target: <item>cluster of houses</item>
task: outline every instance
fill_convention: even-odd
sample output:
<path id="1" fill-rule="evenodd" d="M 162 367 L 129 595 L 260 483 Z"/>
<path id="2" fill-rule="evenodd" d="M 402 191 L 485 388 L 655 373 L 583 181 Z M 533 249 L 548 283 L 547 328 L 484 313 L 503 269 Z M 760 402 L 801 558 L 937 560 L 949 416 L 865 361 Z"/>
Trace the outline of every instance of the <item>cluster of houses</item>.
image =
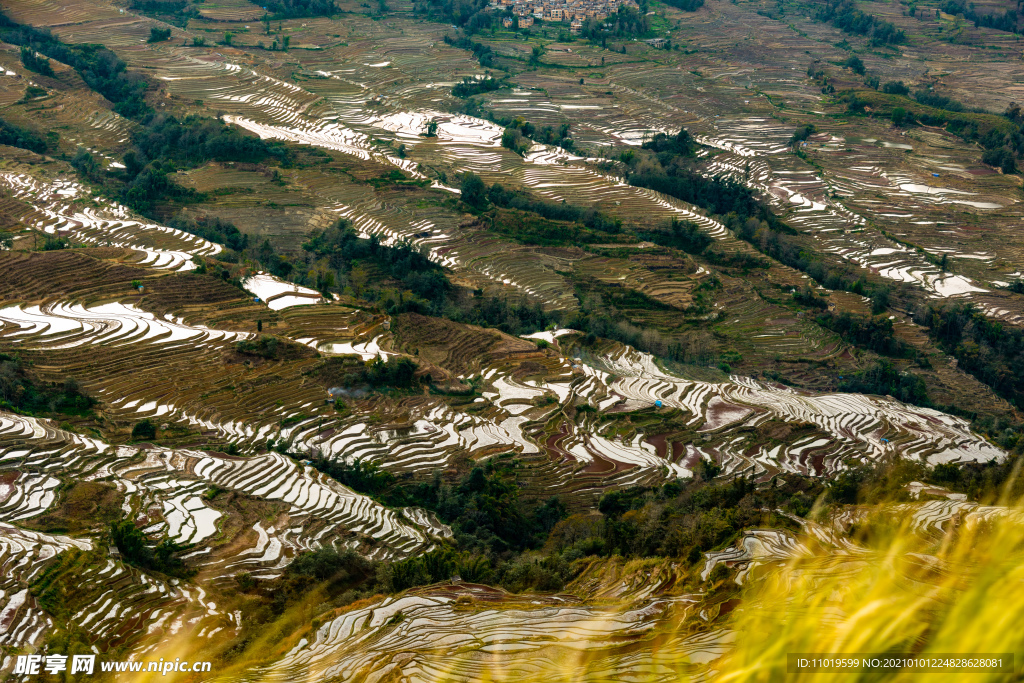
<path id="1" fill-rule="evenodd" d="M 511 9 L 513 16 L 504 18 L 503 25 L 507 28 L 529 28 L 538 19 L 549 22 L 561 22 L 569 24 L 571 33 L 579 33 L 582 29 L 585 19 L 592 18 L 602 21 L 615 12 L 623 5 L 639 9 L 638 3 L 634 0 L 492 0 L 492 6 L 498 9 L 505 10 Z"/>

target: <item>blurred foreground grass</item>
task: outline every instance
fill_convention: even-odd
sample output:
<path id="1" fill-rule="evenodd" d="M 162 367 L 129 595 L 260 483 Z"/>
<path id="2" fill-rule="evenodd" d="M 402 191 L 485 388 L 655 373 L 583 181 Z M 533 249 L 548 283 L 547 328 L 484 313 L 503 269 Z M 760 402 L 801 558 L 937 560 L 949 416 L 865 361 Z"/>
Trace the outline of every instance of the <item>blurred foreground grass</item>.
<path id="1" fill-rule="evenodd" d="M 490 654 L 472 649 L 440 652 L 408 640 L 408 662 L 431 663 L 425 680 L 560 683 L 675 681 L 880 681 L 1022 681 L 1024 650 L 1024 506 L 1006 493 L 994 505 L 958 507 L 956 499 L 933 496 L 909 504 L 904 497 L 857 507 L 842 506 L 814 511 L 788 561 L 756 557 L 746 572 L 711 572 L 720 578 L 698 585 L 687 582 L 669 591 L 671 604 L 653 629 L 586 642 L 568 632 L 532 633 L 525 637 L 564 644 L 558 657 L 516 649 L 517 622 L 528 608 L 528 596 L 509 596 L 508 649 Z M 832 655 L 872 653 L 921 657 L 936 653 L 975 656 L 991 653 L 1013 653 L 1014 673 L 863 671 L 789 673 L 789 653 Z M 303 631 L 280 624 L 259 646 L 220 671 L 216 681 L 282 681 L 281 672 L 260 656 L 293 647 Z M 288 680 L 408 681 L 402 669 L 381 668 L 379 661 L 352 669 L 337 680 L 312 671 L 307 679 L 291 670 Z M 915 526 L 915 516 L 930 500 L 932 508 L 955 512 L 940 528 Z M 678 567 L 678 561 L 665 558 L 628 565 L 613 573 L 624 586 L 631 575 L 649 574 L 659 562 Z M 615 612 L 650 608 L 653 595 L 626 595 Z M 472 631 L 475 610 L 492 610 L 498 605 L 483 603 L 456 614 L 460 627 Z M 839 531 L 829 523 L 837 514 L 854 523 Z M 467 679 L 466 659 L 474 659 L 476 675 Z M 433 626 L 425 623 L 413 633 L 428 634 Z M 744 584 L 737 589 L 731 581 L 741 575 Z M 726 596 L 732 611 L 721 609 Z M 594 634 L 605 631 L 594 621 Z M 355 640 L 370 638 L 365 630 Z"/>
<path id="2" fill-rule="evenodd" d="M 926 680 L 930 682 L 969 680 L 973 682 L 1019 680 L 1024 664 L 1024 517 L 1019 500 L 1012 505 L 1004 505 L 952 518 L 943 537 L 926 537 L 913 529 L 910 514 L 897 519 L 882 506 L 851 532 L 852 542 L 848 549 L 824 548 L 752 579 L 744 592 L 744 607 L 736 611 L 731 626 L 736 632 L 735 648 L 715 665 L 722 681 L 893 681 Z M 923 674 L 914 672 L 787 673 L 788 653 L 882 653 L 920 655 L 947 653 L 970 655 L 1006 652 L 1015 655 L 1015 674 L 944 672 Z"/>

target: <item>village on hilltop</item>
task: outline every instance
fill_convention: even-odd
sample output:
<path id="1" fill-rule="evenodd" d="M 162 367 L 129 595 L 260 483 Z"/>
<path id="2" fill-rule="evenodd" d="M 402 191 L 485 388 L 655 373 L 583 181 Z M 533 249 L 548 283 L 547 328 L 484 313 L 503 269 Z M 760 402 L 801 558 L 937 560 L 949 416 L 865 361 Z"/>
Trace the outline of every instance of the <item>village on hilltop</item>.
<path id="1" fill-rule="evenodd" d="M 544 21 L 569 23 L 571 33 L 578 33 L 582 31 L 584 21 L 589 18 L 602 21 L 618 10 L 621 5 L 639 10 L 639 4 L 632 0 L 492 0 L 492 6 L 501 9 L 511 9 L 516 18 L 507 17 L 502 21 L 505 27 L 527 28 L 533 25 L 537 18 Z"/>

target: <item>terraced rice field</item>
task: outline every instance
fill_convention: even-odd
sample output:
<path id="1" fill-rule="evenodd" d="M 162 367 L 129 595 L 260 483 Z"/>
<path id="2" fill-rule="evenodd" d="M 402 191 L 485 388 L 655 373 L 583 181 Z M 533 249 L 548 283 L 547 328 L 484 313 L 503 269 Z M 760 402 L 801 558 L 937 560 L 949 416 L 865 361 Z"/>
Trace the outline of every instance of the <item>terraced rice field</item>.
<path id="1" fill-rule="evenodd" d="M 314 290 L 285 282 L 268 274 L 258 273 L 246 279 L 243 283 L 244 288 L 266 303 L 273 310 L 279 310 L 290 306 L 314 304 L 323 301 L 322 297 Z"/>
<path id="2" fill-rule="evenodd" d="M 548 43 L 535 68 L 526 68 L 533 43 L 504 32 L 478 35 L 508 70 L 508 85 L 478 99 L 493 116 L 521 116 L 538 126 L 571 124 L 574 152 L 536 143 L 521 156 L 501 147 L 502 126 L 465 113 L 451 86 L 486 71 L 470 53 L 442 42 L 450 28 L 417 17 L 403 1 L 379 18 L 346 3 L 344 19 L 308 18 L 281 21 L 290 50 L 265 50 L 260 6 L 239 0 L 200 3 L 200 15 L 166 42 L 145 43 L 156 21 L 106 1 L 8 0 L 0 5 L 11 19 L 48 27 L 67 42 L 102 42 L 154 83 L 148 96 L 159 112 L 215 114 L 246 133 L 325 153 L 276 170 L 215 162 L 177 174 L 176 181 L 212 195 L 191 212 L 229 219 L 256 240 L 268 238 L 301 269 L 306 235 L 343 217 L 387 246 L 409 241 L 464 286 L 569 312 L 581 308 L 580 281 L 642 293 L 662 306 L 624 316 L 675 341 L 699 326 L 748 364 L 737 370 L 670 365 L 632 347 L 559 328 L 521 337 L 426 316 L 385 314 L 346 296 L 326 296 L 241 263 L 242 288 L 194 273 L 196 259 L 221 255 L 220 245 L 135 215 L 76 179 L 68 164 L 13 151 L 0 160 L 0 214 L 21 249 L 0 253 L 0 352 L 16 356 L 44 383 L 72 377 L 99 402 L 94 416 L 65 422 L 0 412 L 0 645 L 13 649 L 40 646 L 56 626 L 29 587 L 44 571 L 68 571 L 90 586 L 67 609 L 99 651 L 126 646 L 139 657 L 181 636 L 215 644 L 244 625 L 205 591 L 233 591 L 240 578 L 275 580 L 303 552 L 335 545 L 381 561 L 420 556 L 453 539 L 453 530 L 426 509 L 387 507 L 310 467 L 312 457 L 373 464 L 409 483 L 514 454 L 525 496 L 538 500 L 557 495 L 572 512 L 590 512 L 604 492 L 689 478 L 704 458 L 753 482 L 835 476 L 854 462 L 872 464 L 897 456 L 927 464 L 1000 461 L 1008 455 L 960 418 L 883 397 L 795 388 L 746 375 L 747 367 L 789 368 L 800 387 L 835 386 L 834 375 L 869 363 L 778 294 L 807 284 L 807 276 L 774 262 L 768 270 L 722 267 L 647 244 L 531 247 L 494 234 L 455 202 L 461 173 L 610 214 L 632 227 L 660 227 L 675 219 L 694 222 L 726 256 L 758 253 L 700 207 L 624 182 L 622 165 L 604 155 L 686 127 L 701 144 L 700 171 L 747 185 L 817 250 L 864 273 L 898 283 L 928 299 L 970 300 L 1007 325 L 1024 323 L 1024 299 L 1004 288 L 1024 271 L 1019 180 L 981 164 L 981 150 L 943 131 L 854 116 L 805 75 L 809 64 L 827 64 L 840 88 L 863 86 L 841 67 L 848 35 L 796 13 L 778 20 L 745 4 L 709 3 L 694 14 L 656 8 L 679 51 L 630 42 L 620 53 L 581 43 Z M 459 580 L 339 607 L 316 605 L 316 623 L 282 639 L 289 651 L 229 680 L 480 680 L 498 669 L 510 680 L 550 678 L 582 658 L 581 680 L 678 680 L 684 658 L 703 677 L 738 637 L 719 620 L 735 606 L 693 592 L 675 561 L 619 567 L 587 566 L 562 595 L 514 595 Z M 137 125 L 123 118 L 64 65 L 38 104 L 17 103 L 31 77 L 12 52 L 0 51 L 0 108 L 22 125 L 37 120 L 62 133 L 55 155 L 85 147 L 106 169 L 117 169 Z M 79 535 L 39 532 L 82 483 L 104 488 L 118 512 L 150 537 L 189 545 L 184 558 L 200 572 L 193 582 L 153 577 L 104 549 L 99 520 Z M 724 564 L 742 585 L 812 551 L 811 537 L 840 565 L 878 559 L 842 535 L 867 513 L 849 510 L 826 525 L 793 518 L 793 530 L 747 528 L 733 546 L 703 554 L 702 582 Z M 860 49 L 872 75 L 940 87 L 942 74 L 922 81 L 921 67 L 972 74 L 978 86 L 955 94 L 969 104 L 1004 107 L 1021 68 L 1014 55 L 990 74 L 980 48 L 950 44 L 925 21 L 913 42 L 886 55 Z M 931 498 L 890 507 L 927 538 L 1012 513 L 920 485 L 911 492 Z M 322 374 L 336 356 L 415 360 L 434 386 L 391 392 L 333 386 Z M 296 343 L 287 357 L 260 356 L 235 345 L 256 338 L 259 330 Z M 957 400 L 981 386 L 952 367 L 933 371 Z M 937 363 L 946 360 L 901 313 L 895 327 Z M 21 250 L 42 236 L 65 238 L 81 248 L 41 253 Z M 817 289 L 842 310 L 869 311 L 866 299 Z M 128 437 L 142 418 L 157 428 L 153 444 Z M 1017 50 L 996 32 L 978 29 L 995 51 Z M 810 122 L 818 130 L 794 149 L 792 131 Z M 195 45 L 231 31 L 235 45 Z M 701 286 L 715 291 L 695 314 Z M 902 27 L 920 20 L 891 13 Z"/>
<path id="3" fill-rule="evenodd" d="M 316 676 L 401 676 L 427 681 L 476 681 L 499 669 L 510 680 L 534 680 L 539 675 L 559 675 L 565 662 L 587 654 L 592 676 L 583 675 L 582 680 L 626 679 L 638 676 L 657 681 L 677 680 L 678 674 L 670 663 L 687 657 L 697 662 L 718 658 L 732 640 L 728 633 L 716 633 L 674 637 L 660 645 L 654 661 L 637 653 L 649 638 L 658 618 L 677 605 L 683 607 L 692 600 L 685 597 L 664 597 L 644 600 L 631 611 L 603 610 L 555 598 L 519 605 L 501 593 L 482 586 L 467 584 L 424 590 L 347 612 L 319 627 L 311 641 L 302 640 L 282 661 L 241 680 L 287 681 L 314 671 Z M 620 642 L 619 653 L 601 644 L 611 640 Z M 533 663 L 526 666 L 524 654 Z"/>
<path id="4" fill-rule="evenodd" d="M 36 606 L 28 591 L 27 584 L 60 553 L 72 549 L 88 550 L 92 547 L 89 541 L 72 539 L 65 536 L 55 536 L 25 530 L 6 523 L 0 523 L 0 561 L 4 571 L 4 579 L 0 587 L 0 598 L 3 629 L 0 637 L 5 647 L 18 648 L 39 643 L 52 625 L 52 621 Z"/>
<path id="5" fill-rule="evenodd" d="M 223 250 L 220 246 L 179 230 L 147 222 L 131 215 L 127 208 L 121 205 L 91 198 L 88 190 L 76 181 L 59 177 L 47 183 L 23 173 L 1 172 L 0 185 L 12 196 L 31 209 L 16 218 L 20 223 L 50 235 L 67 239 L 75 243 L 129 249 L 140 252 L 137 264 L 173 270 L 189 270 L 195 268 L 192 257 L 214 255 Z"/>
<path id="6" fill-rule="evenodd" d="M 682 674 L 713 675 L 716 660 L 731 650 L 741 635 L 719 619 L 735 606 L 731 601 L 719 602 L 678 589 L 675 565 L 634 563 L 610 570 L 592 564 L 571 586 L 573 595 L 530 596 L 530 603 L 487 587 L 455 581 L 329 614 L 327 620 L 272 665 L 256 668 L 235 680 L 286 680 L 311 671 L 320 676 L 401 676 L 429 681 L 475 681 L 499 671 L 507 680 L 535 680 L 537 675 L 559 676 L 571 665 L 578 680 L 630 679 L 677 681 Z M 848 540 L 839 529 L 851 519 L 824 525 L 803 521 L 800 533 L 770 529 L 749 529 L 732 547 L 707 553 L 701 576 L 706 578 L 719 564 L 730 568 L 741 586 L 762 581 L 796 559 L 808 563 L 804 570 L 823 576 L 871 568 L 884 560 L 877 551 Z M 918 555 L 897 570 L 906 586 L 926 591 L 932 586 L 918 570 L 936 557 Z M 616 605 L 615 610 L 577 601 L 577 594 Z M 924 516 L 931 504 L 905 506 Z M 704 624 L 692 632 L 680 624 Z M 663 631 L 666 622 L 676 626 Z"/>
<path id="7" fill-rule="evenodd" d="M 248 338 L 248 334 L 188 326 L 183 320 L 162 319 L 128 304 L 112 303 L 88 308 L 81 305 L 55 304 L 44 307 L 32 306 L 26 308 L 11 306 L 0 310 L 0 319 L 6 339 L 22 346 L 46 350 L 66 349 L 89 344 L 102 344 L 108 346 L 139 343 L 176 344 L 187 342 L 192 346 Z"/>
<path id="8" fill-rule="evenodd" d="M 5 442 L 2 458 L 8 467 L 55 473 L 82 481 L 111 480 L 124 496 L 124 512 L 137 515 L 148 533 L 165 533 L 180 542 L 199 544 L 219 536 L 219 521 L 223 513 L 205 504 L 202 494 L 213 485 L 285 504 L 290 526 L 277 532 L 289 540 L 276 540 L 274 549 L 267 546 L 271 531 L 256 530 L 261 539 L 251 553 L 243 553 L 229 563 L 235 574 L 248 564 L 266 571 L 280 568 L 294 552 L 349 535 L 348 544 L 358 545 L 358 538 L 374 538 L 383 543 L 370 554 L 410 553 L 430 547 L 430 537 L 442 537 L 451 533 L 428 514 L 413 515 L 426 527 L 400 520 L 394 512 L 276 453 L 252 458 L 234 458 L 195 451 L 154 448 L 116 447 L 55 428 L 30 418 L 4 414 L 1 435 Z M 25 474 L 10 485 L 0 516 L 16 521 L 43 513 L 54 501 L 53 489 L 57 480 L 45 474 L 40 477 Z"/>
<path id="9" fill-rule="evenodd" d="M 538 146 L 520 162 L 497 145 L 500 130 L 486 121 L 432 111 L 401 112 L 389 115 L 366 114 L 361 105 L 367 100 L 349 97 L 342 99 L 327 97 L 334 110 L 327 125 L 271 127 L 246 118 L 233 120 L 263 136 L 283 138 L 357 155 L 366 160 L 376 154 L 364 144 L 369 139 L 394 140 L 411 148 L 413 160 L 422 146 L 424 158 L 439 159 L 453 168 L 477 172 L 489 181 L 511 177 L 548 198 L 586 204 L 597 201 L 625 217 L 676 216 L 696 221 L 717 238 L 729 240 L 721 226 L 668 198 L 628 186 L 587 169 L 583 159 Z M 766 125 L 767 119 L 755 118 L 724 122 L 715 120 L 711 134 L 697 136 L 702 143 L 724 150 L 708 167 L 708 174 L 727 174 L 747 183 L 772 200 L 796 227 L 826 239 L 824 247 L 885 277 L 922 286 L 935 296 L 956 296 L 990 292 L 964 275 L 943 274 L 917 253 L 905 253 L 902 261 L 883 263 L 860 255 L 848 246 L 847 231 L 863 232 L 866 218 L 832 198 L 843 190 L 829 179 L 824 180 L 786 152 L 786 127 Z M 936 207 L 947 206 L 942 189 L 897 176 L 885 185 L 895 191 L 894 197 L 937 197 L 927 202 Z M 875 231 L 861 237 L 870 237 L 871 254 L 900 246 Z M 980 210 L 1005 209 L 1002 203 L 955 198 L 951 199 Z M 430 120 L 439 122 L 437 139 L 425 139 L 420 135 Z M 487 269 L 483 274 L 520 284 L 504 270 Z M 383 160 L 410 170 L 410 162 L 385 154 Z M 647 134 L 676 128 L 663 125 L 641 129 Z M 641 137 L 616 133 L 614 139 L 640 141 Z M 289 111 L 304 110 L 300 99 L 285 108 Z M 262 117 L 279 118 L 269 105 Z M 593 125 L 595 112 L 586 109 L 588 125 Z M 830 138 L 828 144 L 842 144 L 842 138 Z M 308 87 L 315 92 L 321 92 L 314 80 Z M 259 101 L 273 102 L 273 97 L 265 94 Z M 531 101 L 528 108 L 535 110 L 538 103 Z M 521 287 L 529 293 L 536 293 L 528 286 Z M 973 255 L 952 253 L 966 259 Z M 732 243 L 730 249 L 743 249 Z"/>
<path id="10" fill-rule="evenodd" d="M 453 405 L 441 397 L 411 397 L 394 405 L 374 400 L 346 418 L 323 410 L 326 391 L 297 380 L 316 360 L 297 361 L 291 381 L 278 375 L 274 391 L 248 391 L 236 400 L 239 381 L 251 386 L 255 378 L 245 366 L 223 365 L 219 355 L 252 333 L 208 325 L 220 315 L 217 310 L 153 313 L 124 302 L 85 304 L 68 301 L 0 306 L 0 345 L 37 354 L 61 350 L 61 366 L 99 396 L 122 421 L 149 417 L 195 429 L 255 453 L 270 439 L 287 441 L 297 450 L 343 460 L 377 462 L 389 469 L 424 474 L 467 456 L 479 458 L 509 449 L 549 463 L 551 484 L 568 490 L 688 475 L 695 458 L 709 456 L 733 472 L 766 479 L 780 471 L 833 474 L 849 456 L 872 461 L 894 451 L 935 462 L 1000 458 L 1001 453 L 971 433 L 963 420 L 881 399 L 847 395 L 813 396 L 739 377 L 721 384 L 687 381 L 663 371 L 650 356 L 625 347 L 612 348 L 602 357 L 580 359 L 565 335 L 551 341 L 566 345 L 567 354 L 531 352 L 532 344 L 475 367 L 485 386 L 480 398 L 487 407 Z M 324 305 L 295 307 L 279 333 L 329 354 L 357 353 L 365 359 L 394 353 L 393 333 L 382 330 L 380 322 Z M 656 400 L 686 412 L 685 424 L 702 439 L 684 447 L 659 443 L 655 432 L 625 437 L 569 421 L 550 434 L 545 426 L 561 406 L 587 404 L 603 411 L 648 410 Z M 285 485 L 290 476 L 308 476 L 277 455 L 237 461 L 264 474 L 254 476 L 262 482 L 283 467 L 278 485 L 258 487 L 249 493 L 282 500 L 333 500 L 329 491 L 313 493 L 320 484 Z M 766 420 L 816 425 L 816 431 L 793 443 L 755 445 L 736 433 L 753 429 Z M 163 513 L 176 515 L 175 531 L 191 538 L 201 525 L 190 512 L 209 516 L 191 492 L 166 503 Z M 191 368 L 180 377 L 140 385 L 134 381 L 140 368 L 159 367 L 170 373 L 174 366 Z M 214 460 L 196 471 L 222 486 L 234 460 Z M 383 407 L 389 417 L 381 424 L 369 425 L 364 416 Z M 453 375 L 464 377 L 469 368 L 455 363 Z M 252 308 L 274 307 L 274 294 Z M 460 363 L 462 353 L 437 362 Z M 208 368 L 200 378 L 194 369 Z"/>
<path id="11" fill-rule="evenodd" d="M 177 540 L 200 545 L 189 556 L 214 577 L 226 571 L 229 576 L 244 571 L 263 578 L 275 576 L 293 554 L 331 540 L 340 529 L 383 542 L 369 553 L 422 551 L 427 538 L 415 525 L 395 519 L 394 513 L 278 455 L 247 459 L 218 457 L 196 452 L 159 449 L 111 448 L 102 442 L 57 430 L 29 418 L 3 416 L 0 438 L 18 445 L 4 447 L 0 456 L 7 467 L 54 472 L 84 480 L 112 480 L 123 495 L 125 512 L 138 515 L 148 533 L 164 532 Z M 226 617 L 215 609 L 187 591 L 159 583 L 140 592 L 146 581 L 112 560 L 94 579 L 98 590 L 91 609 L 82 607 L 73 620 L 101 639 L 125 634 L 129 628 L 145 627 L 150 634 L 172 635 L 181 628 L 183 611 L 202 609 L 201 618 L 223 623 Z M 221 512 L 205 505 L 201 494 L 212 484 L 271 501 L 280 501 L 288 507 L 286 527 L 253 525 L 252 548 L 223 557 L 206 545 L 217 534 Z M 45 476 L 23 476 L 8 486 L 1 514 L 7 519 L 17 520 L 43 512 L 54 500 L 48 492 L 58 480 Z M 23 609 L 8 639 L 14 645 L 36 642 L 45 628 L 38 613 Z M 2 536 L 12 555 L 20 534 L 43 546 L 42 561 L 56 553 L 44 544 L 65 543 L 61 550 L 74 542 L 18 530 Z M 450 533 L 427 514 L 407 509 L 403 519 L 415 519 L 427 533 L 439 538 Z M 12 594 L 5 611 L 12 614 L 24 604 L 25 591 Z M 14 575 L 22 586 L 32 578 Z M 88 543 L 76 542 L 81 549 L 89 550 Z M 212 636 L 218 629 L 204 628 Z M 145 595 L 145 607 L 137 601 Z"/>
<path id="12" fill-rule="evenodd" d="M 971 252 L 926 249 L 958 258 L 969 273 L 941 273 L 918 253 L 904 252 L 896 259 L 880 260 L 886 249 L 905 250 L 865 223 L 887 220 L 886 212 L 859 201 L 843 202 L 844 193 L 884 192 L 907 209 L 907 200 L 923 198 L 922 211 L 948 210 L 950 200 L 972 210 L 1005 212 L 1016 200 L 963 197 L 980 193 L 936 187 L 921 173 L 927 167 L 905 165 L 907 143 L 869 138 L 853 149 L 879 152 L 861 165 L 843 135 L 829 134 L 809 141 L 808 153 L 843 161 L 844 167 L 823 175 L 786 152 L 790 127 L 764 115 L 765 99 L 756 93 L 745 95 L 746 116 L 731 118 L 718 114 L 722 97 L 736 97 L 737 81 L 770 80 L 775 88 L 788 79 L 747 69 L 710 68 L 697 77 L 654 64 L 641 81 L 625 65 L 613 64 L 591 84 L 578 87 L 540 73 L 519 78 L 520 88 L 488 97 L 496 113 L 546 113 L 580 127 L 579 140 L 597 148 L 611 141 L 639 143 L 646 134 L 688 126 L 701 142 L 722 151 L 708 165 L 709 174 L 731 174 L 763 193 L 801 229 L 822 239 L 824 248 L 888 278 L 921 286 L 934 296 L 961 296 L 973 298 L 994 315 L 1013 320 L 1021 312 L 975 277 L 991 251 Z M 437 88 L 459 79 L 469 64 L 455 60 L 449 81 L 423 81 L 436 73 L 407 58 L 408 48 L 398 49 L 395 37 L 385 37 L 371 52 L 342 50 L 333 61 L 316 54 L 300 60 L 310 76 L 295 84 L 280 78 L 270 63 L 236 51 L 233 56 L 166 46 L 130 57 L 155 72 L 178 97 L 212 103 L 229 112 L 228 120 L 262 135 L 313 145 L 404 169 L 414 177 L 423 177 L 418 165 L 422 160 L 455 170 L 474 170 L 490 180 L 512 179 L 550 198 L 609 207 L 626 218 L 684 216 L 700 222 L 715 236 L 730 242 L 722 227 L 672 200 L 624 185 L 589 169 L 586 160 L 539 146 L 522 160 L 499 147 L 500 129 L 489 122 L 418 105 L 436 99 Z M 474 245 L 459 246 L 458 226 L 409 220 L 381 220 L 380 206 L 362 210 L 351 201 L 326 202 L 330 208 L 361 223 L 366 230 L 394 237 L 433 232 L 432 238 L 421 238 L 439 259 L 561 307 L 572 306 L 551 270 L 523 274 L 512 270 L 494 253 L 475 253 Z M 873 171 L 885 184 L 874 186 L 844 180 L 847 169 Z M 681 79 L 691 88 L 686 99 L 669 94 L 668 79 Z M 429 120 L 439 123 L 437 138 L 421 136 Z M 406 144 L 410 156 L 401 159 L 386 144 Z M 802 91 L 798 78 L 789 77 L 791 95 Z M 757 19 L 758 30 L 776 31 L 770 21 Z M 366 108 L 367 101 L 383 97 L 384 107 Z M 931 155 L 934 140 L 926 140 L 923 156 Z M 941 160 L 934 162 L 948 169 L 965 168 Z"/>
<path id="13" fill-rule="evenodd" d="M 814 396 L 740 377 L 720 384 L 687 381 L 663 371 L 650 356 L 622 346 L 601 357 L 583 361 L 565 356 L 545 358 L 542 373 L 532 362 L 529 378 L 508 361 L 480 369 L 487 388 L 480 397 L 490 408 L 467 415 L 438 400 L 422 400 L 404 410 L 399 429 L 374 429 L 356 417 L 332 427 L 333 433 L 305 443 L 317 452 L 350 462 L 357 460 L 378 462 L 386 468 L 424 472 L 444 465 L 462 454 L 489 453 L 495 448 L 512 448 L 525 456 L 552 458 L 570 471 L 581 470 L 585 477 L 628 479 L 688 475 L 695 460 L 705 456 L 723 465 L 728 472 L 767 479 L 781 472 L 833 475 L 849 457 L 871 462 L 892 453 L 933 462 L 1000 459 L 1003 453 L 971 433 L 966 421 L 934 411 L 906 406 L 892 400 L 846 394 Z M 601 410 L 647 410 L 656 402 L 685 411 L 686 422 L 702 440 L 667 450 L 658 433 L 636 434 L 631 440 L 592 431 L 590 425 L 563 424 L 562 433 L 537 432 L 554 415 L 541 398 L 552 396 L 554 406 L 587 404 Z M 757 444 L 735 433 L 752 429 L 767 421 L 816 425 L 816 431 L 792 443 Z M 568 486 L 569 471 L 555 479 Z"/>

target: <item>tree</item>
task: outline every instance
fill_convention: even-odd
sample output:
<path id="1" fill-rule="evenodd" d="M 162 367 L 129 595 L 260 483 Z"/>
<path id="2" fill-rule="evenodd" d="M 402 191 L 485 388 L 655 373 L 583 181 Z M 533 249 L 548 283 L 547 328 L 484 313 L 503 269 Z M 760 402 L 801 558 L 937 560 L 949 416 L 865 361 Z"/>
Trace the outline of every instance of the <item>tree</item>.
<path id="1" fill-rule="evenodd" d="M 1004 113 L 1004 116 L 1014 122 L 1015 124 L 1020 125 L 1024 122 L 1024 115 L 1020 106 L 1016 102 L 1011 102 Z"/>
<path id="2" fill-rule="evenodd" d="M 21 61 L 25 68 L 45 76 L 51 77 L 55 75 L 51 67 L 49 59 L 38 54 L 32 49 L 25 47 L 21 47 L 20 54 Z"/>
<path id="3" fill-rule="evenodd" d="M 892 110 L 891 119 L 895 126 L 902 126 L 905 122 L 907 118 L 907 113 L 905 109 L 901 107 L 897 107 Z"/>
<path id="4" fill-rule="evenodd" d="M 878 315 L 886 311 L 890 304 L 890 293 L 888 287 L 884 286 L 879 286 L 874 289 L 871 296 L 872 312 L 873 315 Z"/>
<path id="5" fill-rule="evenodd" d="M 503 147 L 521 155 L 528 151 L 531 145 L 530 141 L 523 136 L 519 129 L 510 127 L 504 130 L 501 139 L 501 144 Z"/>
<path id="6" fill-rule="evenodd" d="M 75 395 L 81 393 L 81 388 L 78 382 L 75 378 L 69 376 L 65 378 L 64 385 L 64 393 L 70 395 Z"/>
<path id="7" fill-rule="evenodd" d="M 482 179 L 477 175 L 471 172 L 467 172 L 463 177 L 460 187 L 462 200 L 472 206 L 479 208 L 486 204 L 486 187 Z"/>
<path id="8" fill-rule="evenodd" d="M 703 458 L 696 463 L 693 469 L 694 475 L 701 480 L 707 482 L 720 475 L 724 468 L 710 459 Z"/>
<path id="9" fill-rule="evenodd" d="M 0 119 L 0 144 L 15 146 L 20 147 L 41 153 L 45 152 L 49 146 L 48 142 L 34 131 L 18 126 L 12 124 Z M 28 87 L 26 90 L 26 98 L 29 93 Z"/>
<path id="10" fill-rule="evenodd" d="M 71 248 L 71 244 L 68 238 L 47 236 L 43 244 L 42 249 L 44 251 L 58 250 Z"/>
<path id="11" fill-rule="evenodd" d="M 815 134 L 816 130 L 815 126 L 812 124 L 807 124 L 796 129 L 789 141 L 790 145 L 798 146 L 800 142 L 807 140 L 811 135 Z"/>
<path id="12" fill-rule="evenodd" d="M 353 266 L 349 274 L 349 281 L 357 297 L 361 296 L 369 280 L 369 274 L 366 268 L 361 265 Z"/>
<path id="13" fill-rule="evenodd" d="M 157 571 L 180 578 L 189 578 L 195 575 L 196 571 L 187 567 L 175 554 L 184 548 L 166 537 L 153 549 L 146 544 L 147 538 L 130 519 L 110 523 L 110 539 L 117 547 L 126 563 L 145 569 Z"/>
<path id="14" fill-rule="evenodd" d="M 982 161 L 987 164 L 992 166 L 999 167 L 1005 173 L 1013 173 L 1016 169 L 1016 161 L 1013 151 L 1005 146 L 988 150 L 982 155 Z"/>
<path id="15" fill-rule="evenodd" d="M 154 439 L 156 436 L 156 426 L 148 419 L 144 419 L 134 425 L 132 432 L 132 440 L 143 440 Z"/>
<path id="16" fill-rule="evenodd" d="M 257 255 L 259 262 L 265 267 L 269 267 L 276 255 L 269 239 L 265 239 L 263 243 L 260 246 Z"/>
<path id="17" fill-rule="evenodd" d="M 844 65 L 859 75 L 865 75 L 865 66 L 862 60 L 857 55 L 851 55 L 846 61 Z"/>
<path id="18" fill-rule="evenodd" d="M 883 86 L 883 92 L 889 94 L 901 95 L 905 96 L 909 94 L 909 88 L 901 81 L 888 81 Z"/>
<path id="19" fill-rule="evenodd" d="M 150 32 L 150 36 L 147 42 L 152 43 L 167 41 L 171 35 L 171 29 L 161 29 L 157 27 L 151 27 Z"/>
<path id="20" fill-rule="evenodd" d="M 438 123 L 436 120 L 432 120 L 427 123 L 426 130 L 426 137 L 436 137 L 436 133 L 438 128 Z"/>
<path id="21" fill-rule="evenodd" d="M 82 175 L 94 180 L 98 179 L 102 170 L 99 164 L 91 153 L 83 147 L 77 147 L 76 155 L 70 162 Z"/>

